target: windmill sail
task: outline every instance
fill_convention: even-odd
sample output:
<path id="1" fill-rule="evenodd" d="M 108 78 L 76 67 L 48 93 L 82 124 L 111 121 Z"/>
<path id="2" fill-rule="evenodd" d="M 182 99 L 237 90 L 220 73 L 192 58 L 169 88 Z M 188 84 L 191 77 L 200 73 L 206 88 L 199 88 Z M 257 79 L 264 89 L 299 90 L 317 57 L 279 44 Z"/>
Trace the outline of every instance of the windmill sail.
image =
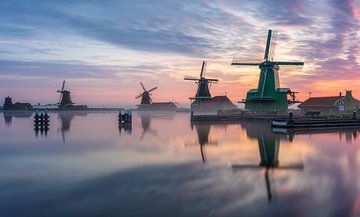
<path id="1" fill-rule="evenodd" d="M 152 102 L 152 100 L 150 96 L 151 96 L 151 92 L 152 92 L 157 89 L 159 88 L 157 87 L 155 87 L 149 90 L 147 90 L 142 82 L 140 82 L 140 85 L 143 91 L 143 92 L 139 94 L 139 95 L 134 98 L 137 99 L 141 97 L 141 104 L 151 104 Z"/>
<path id="2" fill-rule="evenodd" d="M 199 78 L 186 76 L 185 75 L 184 80 L 190 80 L 195 81 L 195 82 L 198 86 L 198 88 L 194 98 L 189 98 L 191 99 L 195 99 L 196 102 L 199 102 L 203 100 L 207 100 L 211 99 L 211 96 L 209 88 L 209 83 L 217 83 L 219 79 L 215 79 L 211 78 L 211 79 L 205 77 L 206 69 L 207 64 L 206 61 L 203 61 L 200 73 Z"/>
<path id="3" fill-rule="evenodd" d="M 70 91 L 66 90 L 65 89 L 65 79 L 62 84 L 62 85 L 61 89 L 56 92 L 60 93 L 58 104 L 59 107 L 63 107 L 74 104 L 71 99 Z"/>
<path id="4" fill-rule="evenodd" d="M 277 32 L 273 30 L 268 30 L 265 50 L 264 57 L 262 61 L 244 61 L 240 59 L 236 58 L 233 59 L 232 65 L 253 66 L 259 66 L 260 70 L 260 75 L 259 79 L 258 88 L 248 91 L 247 96 L 245 103 L 245 109 L 249 109 L 255 113 L 259 114 L 259 112 L 273 112 L 286 113 L 288 108 L 288 104 L 287 95 L 291 92 L 289 88 L 280 88 L 279 69 L 281 68 L 278 66 L 290 66 L 294 67 L 303 66 L 305 62 L 299 62 L 295 61 L 291 62 L 283 61 L 274 61 L 275 50 L 276 46 L 277 36 Z"/>

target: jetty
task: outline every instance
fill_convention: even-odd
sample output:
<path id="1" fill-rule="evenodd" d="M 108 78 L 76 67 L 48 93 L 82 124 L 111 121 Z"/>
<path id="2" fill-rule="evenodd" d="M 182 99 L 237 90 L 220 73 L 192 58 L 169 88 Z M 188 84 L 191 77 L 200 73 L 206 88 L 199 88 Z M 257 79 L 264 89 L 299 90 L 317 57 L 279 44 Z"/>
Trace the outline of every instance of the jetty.
<path id="1" fill-rule="evenodd" d="M 343 127 L 360 126 L 360 120 L 357 116 L 356 112 L 354 111 L 352 118 L 342 118 L 341 116 L 337 117 L 315 118 L 293 118 L 293 117 L 292 113 L 289 113 L 289 115 L 287 119 L 274 119 L 271 123 L 272 127 L 279 128 L 329 128 L 333 127 L 338 128 Z"/>

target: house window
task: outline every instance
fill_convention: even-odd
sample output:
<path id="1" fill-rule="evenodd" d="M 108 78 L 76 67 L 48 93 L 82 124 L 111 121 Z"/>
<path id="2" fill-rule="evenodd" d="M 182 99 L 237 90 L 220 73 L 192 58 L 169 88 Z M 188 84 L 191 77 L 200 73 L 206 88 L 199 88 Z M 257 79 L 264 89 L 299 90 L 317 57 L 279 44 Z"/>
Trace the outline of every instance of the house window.
<path id="1" fill-rule="evenodd" d="M 339 111 L 344 111 L 345 109 L 344 101 L 340 101 L 339 104 Z"/>

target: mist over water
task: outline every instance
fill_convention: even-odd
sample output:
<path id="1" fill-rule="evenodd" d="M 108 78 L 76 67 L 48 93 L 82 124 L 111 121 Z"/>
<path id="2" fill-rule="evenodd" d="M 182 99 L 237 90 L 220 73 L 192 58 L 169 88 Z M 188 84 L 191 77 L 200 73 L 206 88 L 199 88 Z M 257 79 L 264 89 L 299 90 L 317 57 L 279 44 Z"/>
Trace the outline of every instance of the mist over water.
<path id="1" fill-rule="evenodd" d="M 32 113 L 0 113 L 0 216 L 360 216 L 359 152 L 360 148 L 359 129 L 294 133 L 274 132 L 267 123 L 248 122 L 234 123 L 190 123 L 190 113 L 133 113 L 133 122 L 131 126 L 118 127 L 116 112 L 63 112 L 50 114 L 50 128 L 48 132 L 34 131 Z"/>

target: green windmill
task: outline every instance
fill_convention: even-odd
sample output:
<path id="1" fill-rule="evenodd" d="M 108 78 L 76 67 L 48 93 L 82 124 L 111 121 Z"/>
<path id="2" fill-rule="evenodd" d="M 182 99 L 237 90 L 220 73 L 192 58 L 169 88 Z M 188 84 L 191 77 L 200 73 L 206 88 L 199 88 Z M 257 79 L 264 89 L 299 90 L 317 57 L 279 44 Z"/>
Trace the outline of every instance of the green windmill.
<path id="1" fill-rule="evenodd" d="M 269 113 L 267 112 L 283 113 L 287 112 L 289 102 L 287 96 L 290 95 L 294 99 L 295 92 L 293 92 L 288 88 L 280 88 L 280 82 L 278 73 L 281 65 L 288 66 L 303 66 L 305 62 L 293 62 L 277 61 L 273 61 L 275 51 L 276 41 L 276 31 L 270 30 L 268 32 L 266 47 L 263 61 L 247 62 L 235 59 L 233 60 L 232 65 L 253 66 L 259 66 L 260 70 L 260 76 L 258 85 L 258 89 L 250 89 L 247 93 L 245 104 L 245 109 L 249 109 L 254 113 Z"/>

